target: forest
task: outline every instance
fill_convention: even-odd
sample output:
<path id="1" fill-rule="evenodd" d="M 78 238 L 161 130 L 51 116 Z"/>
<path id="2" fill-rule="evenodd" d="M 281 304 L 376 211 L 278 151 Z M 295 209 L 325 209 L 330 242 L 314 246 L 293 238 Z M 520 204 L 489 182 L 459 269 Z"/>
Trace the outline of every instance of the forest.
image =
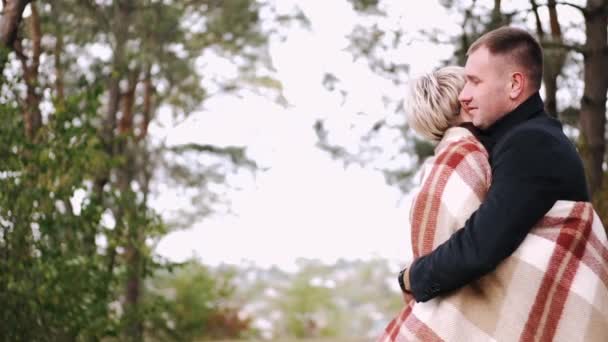
<path id="1" fill-rule="evenodd" d="M 403 304 L 395 278 L 402 260 L 337 258 L 333 264 L 309 257 L 298 258 L 295 271 L 246 263 L 205 263 L 205 255 L 175 261 L 157 251 L 164 238 L 209 220 L 238 215 L 233 194 L 244 186 L 259 186 L 273 166 L 263 157 L 293 137 L 268 123 L 268 114 L 246 101 L 259 98 L 278 112 L 302 113 L 304 120 L 285 114 L 283 119 L 314 141 L 315 150 L 344 169 L 355 168 L 380 174 L 384 183 L 404 199 L 414 186 L 413 176 L 434 146 L 414 134 L 404 122 L 403 102 L 408 80 L 417 73 L 446 65 L 464 65 L 468 46 L 485 32 L 506 25 L 525 28 L 537 38 L 544 50 L 545 69 L 541 91 L 547 112 L 559 119 L 582 156 L 594 206 L 605 223 L 608 219 L 608 187 L 606 159 L 606 127 L 608 80 L 608 0 L 565 1 L 437 0 L 426 13 L 411 1 L 385 0 L 336 0 L 321 4 L 318 12 L 311 11 L 312 0 L 2 0 L 0 24 L 0 330 L 1 341 L 145 341 L 266 340 L 324 338 L 357 341 L 375 338 Z M 206 110 L 219 100 L 239 104 L 259 137 L 276 136 L 273 145 L 255 149 L 246 140 L 164 139 L 172 127 L 210 116 Z M 335 50 L 371 80 L 353 79 L 351 69 L 325 58 L 325 45 L 314 46 L 304 55 L 291 55 L 287 67 L 281 66 L 276 47 L 309 33 L 319 37 L 338 36 Z M 319 63 L 321 75 L 301 80 L 315 85 L 315 91 L 333 100 L 340 113 L 317 113 L 315 94 L 294 96 L 293 82 L 306 73 L 308 63 Z M 310 186 L 326 175 L 303 169 L 289 180 Z M 239 137 L 239 121 L 212 130 L 215 137 Z M 270 237 L 249 242 L 264 250 L 282 242 Z M 412 51 L 422 43 L 440 49 L 440 53 Z M 297 160 L 301 150 L 281 152 Z M 318 21 L 324 5 L 330 19 Z M 403 209 L 404 237 L 408 211 Z M 366 96 L 374 105 L 359 105 Z M 293 212 L 306 217 L 306 207 Z M 349 240 L 331 242 L 338 248 Z M 198 137 L 209 129 L 189 133 Z M 419 28 L 411 21 L 418 16 Z"/>

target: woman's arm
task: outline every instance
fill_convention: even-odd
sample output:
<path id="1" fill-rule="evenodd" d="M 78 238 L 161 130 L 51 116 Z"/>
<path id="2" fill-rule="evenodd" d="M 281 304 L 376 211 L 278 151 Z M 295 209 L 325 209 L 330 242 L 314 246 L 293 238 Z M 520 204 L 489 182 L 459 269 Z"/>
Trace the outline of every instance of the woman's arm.
<path id="1" fill-rule="evenodd" d="M 461 228 L 466 220 L 480 205 L 489 187 L 491 179 L 491 170 L 488 159 L 488 154 L 481 144 L 471 136 L 452 143 L 442 149 L 433 161 L 428 167 L 418 194 L 414 198 L 410 212 L 411 232 L 411 239 L 413 254 L 415 259 L 432 252 L 435 248 L 445 241 L 456 231 Z"/>

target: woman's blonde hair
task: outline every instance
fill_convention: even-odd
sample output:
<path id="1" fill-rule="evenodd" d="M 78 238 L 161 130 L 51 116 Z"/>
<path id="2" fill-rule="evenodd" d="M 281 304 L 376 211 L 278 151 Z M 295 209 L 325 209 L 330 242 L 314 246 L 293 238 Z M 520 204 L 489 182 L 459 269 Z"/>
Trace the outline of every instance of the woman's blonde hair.
<path id="1" fill-rule="evenodd" d="M 447 66 L 439 69 L 431 73 L 426 74 L 414 80 L 409 87 L 409 96 L 406 105 L 406 115 L 409 126 L 421 135 L 432 140 L 438 141 L 442 138 L 445 132 L 453 123 L 460 111 L 460 104 L 457 98 L 465 83 L 464 70 L 462 67 L 454 66 Z"/>

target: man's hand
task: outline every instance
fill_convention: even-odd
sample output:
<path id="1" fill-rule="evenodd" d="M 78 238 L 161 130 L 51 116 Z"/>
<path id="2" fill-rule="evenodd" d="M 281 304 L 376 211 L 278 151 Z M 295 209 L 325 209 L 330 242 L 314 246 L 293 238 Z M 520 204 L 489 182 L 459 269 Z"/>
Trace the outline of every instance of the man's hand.
<path id="1" fill-rule="evenodd" d="M 401 270 L 398 276 L 398 280 L 403 296 L 403 297 L 405 304 L 409 304 L 412 300 L 415 300 L 410 290 L 409 273 L 409 268 L 411 264 Z"/>

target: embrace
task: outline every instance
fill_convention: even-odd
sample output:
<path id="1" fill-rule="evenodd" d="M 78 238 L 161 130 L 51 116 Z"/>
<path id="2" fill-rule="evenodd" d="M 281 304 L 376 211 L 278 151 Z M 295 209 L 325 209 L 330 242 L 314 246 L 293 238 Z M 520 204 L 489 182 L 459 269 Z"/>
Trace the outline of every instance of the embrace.
<path id="1" fill-rule="evenodd" d="M 414 260 L 399 273 L 398 279 L 406 305 L 386 328 L 380 341 L 608 341 L 608 242 L 603 225 L 591 205 L 582 162 L 575 147 L 564 134 L 560 122 L 546 114 L 540 94 L 543 68 L 542 47 L 527 31 L 509 27 L 503 27 L 485 34 L 471 45 L 465 67 L 445 67 L 413 81 L 406 108 L 409 126 L 422 135 L 437 142 L 434 156 L 425 162 L 421 170 L 421 185 L 414 197 L 410 213 L 411 243 Z"/>

